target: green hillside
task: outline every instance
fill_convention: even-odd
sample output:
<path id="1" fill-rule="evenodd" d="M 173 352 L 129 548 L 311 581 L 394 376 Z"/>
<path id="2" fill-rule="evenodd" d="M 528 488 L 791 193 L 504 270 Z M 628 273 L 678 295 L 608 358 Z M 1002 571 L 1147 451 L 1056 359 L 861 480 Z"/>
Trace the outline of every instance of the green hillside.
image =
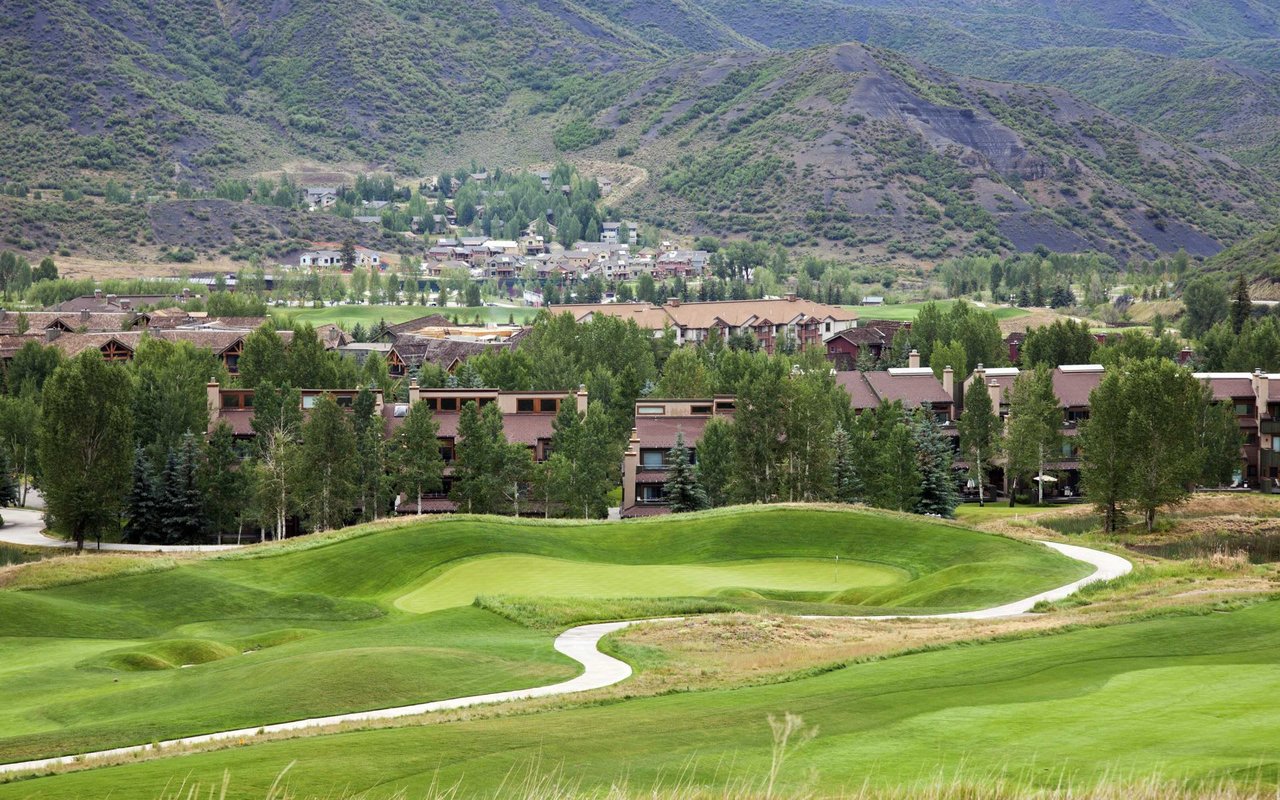
<path id="1" fill-rule="evenodd" d="M 131 573 L 76 583 L 75 559 L 44 562 L 9 577 L 9 588 L 0 589 L 0 680 L 7 700 L 0 709 L 0 763 L 334 713 L 364 710 L 544 684 L 572 677 L 578 666 L 552 650 L 552 632 L 528 627 L 471 604 L 479 593 L 488 596 L 488 607 L 520 606 L 508 615 L 552 628 L 590 619 L 707 611 L 764 610 L 827 614 L 940 611 L 996 605 L 1070 582 L 1091 570 L 1040 546 L 898 515 L 775 508 L 613 524 L 543 523 L 461 517 L 365 528 L 212 558 L 151 562 L 151 570 L 138 573 L 137 561 L 119 561 Z M 556 623 L 555 612 L 537 612 L 541 601 L 574 609 Z"/>

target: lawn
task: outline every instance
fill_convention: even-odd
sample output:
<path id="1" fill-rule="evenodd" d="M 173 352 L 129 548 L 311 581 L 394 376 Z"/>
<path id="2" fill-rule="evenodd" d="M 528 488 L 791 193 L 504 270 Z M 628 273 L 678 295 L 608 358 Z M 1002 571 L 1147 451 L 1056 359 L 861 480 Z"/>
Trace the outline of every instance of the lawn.
<path id="1" fill-rule="evenodd" d="M 857 312 L 860 318 L 866 320 L 913 321 L 925 303 L 921 302 L 900 304 L 875 306 L 844 306 L 846 308 Z M 1010 319 L 1029 315 L 1029 311 L 1019 308 L 996 306 L 983 309 L 993 313 L 998 320 Z M 952 300 L 935 301 L 944 310 L 948 309 L 958 301 Z"/>
<path id="2" fill-rule="evenodd" d="M 491 796 L 502 782 L 529 769 L 559 770 L 586 792 L 622 779 L 639 788 L 657 785 L 725 786 L 729 781 L 763 781 L 770 759 L 769 716 L 798 714 L 817 737 L 793 753 L 781 773 L 779 796 L 803 788 L 823 794 L 868 785 L 903 786 L 958 775 L 983 784 L 998 775 L 1026 788 L 1160 777 L 1215 785 L 1221 780 L 1274 785 L 1280 777 L 1280 601 L 1231 611 L 1173 616 L 1100 628 L 943 649 L 857 664 L 796 680 L 745 688 L 674 694 L 542 713 L 307 738 L 1 785 L 0 798 L 102 797 L 152 799 L 177 782 L 220 787 L 225 769 L 232 778 L 232 798 L 261 798 L 277 774 L 293 762 L 287 783 L 295 796 L 314 797 L 369 791 L 365 798 L 424 797 L 433 780 L 443 787 L 462 781 L 460 797 Z"/>
<path id="3" fill-rule="evenodd" d="M 553 523 L 458 517 L 363 529 L 198 559 L 141 561 L 115 557 L 103 571 L 68 569 L 99 557 L 53 560 L 23 567 L 27 590 L 0 589 L 0 763 L 285 720 L 544 684 L 576 674 L 577 665 L 552 650 L 552 634 L 468 604 L 476 593 L 552 594 L 579 609 L 604 609 L 596 618 L 613 616 L 601 596 L 716 595 L 742 604 L 819 613 L 943 611 L 998 604 L 1069 582 L 1090 569 L 1037 546 L 918 518 L 865 512 L 771 507 L 611 524 Z M 657 606 L 631 604 L 624 616 L 649 616 Z M 53 586 L 65 575 L 80 582 Z"/>
<path id="4" fill-rule="evenodd" d="M 1048 505 L 1040 506 L 1020 504 L 1010 508 L 1005 502 L 995 502 L 989 501 L 983 506 L 973 503 L 964 503 L 956 508 L 956 518 L 965 524 L 979 525 L 983 523 L 1000 519 L 1014 519 L 1022 517 L 1069 510 L 1072 506 L 1060 506 Z"/>
<path id="5" fill-rule="evenodd" d="M 320 308 L 271 308 L 272 315 L 281 320 L 292 318 L 298 323 L 309 322 L 314 326 L 334 323 L 342 325 L 349 329 L 359 322 L 367 328 L 383 319 L 390 325 L 438 313 L 452 320 L 456 314 L 461 323 L 471 323 L 478 313 L 484 322 L 505 324 L 513 314 L 517 323 L 529 322 L 536 316 L 538 309 L 525 307 L 514 308 L 500 307 L 478 307 L 474 308 L 452 307 L 442 308 L 417 305 L 343 305 Z"/>

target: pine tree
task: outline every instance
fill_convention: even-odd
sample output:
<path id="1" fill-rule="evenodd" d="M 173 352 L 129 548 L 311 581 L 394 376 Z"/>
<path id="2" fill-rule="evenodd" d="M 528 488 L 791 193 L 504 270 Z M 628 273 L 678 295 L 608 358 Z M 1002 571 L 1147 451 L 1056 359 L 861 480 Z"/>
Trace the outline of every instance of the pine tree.
<path id="1" fill-rule="evenodd" d="M 162 498 L 162 506 L 159 514 L 161 539 L 168 544 L 189 544 L 199 542 L 207 526 L 198 476 L 199 450 L 193 434 L 187 433 L 179 445 L 170 451 L 161 483 L 159 493 Z"/>
<path id="2" fill-rule="evenodd" d="M 127 543 L 141 544 L 154 542 L 158 525 L 157 515 L 158 509 L 155 478 L 142 448 L 137 447 L 135 453 L 132 476 L 132 487 L 126 502 L 127 521 L 123 533 L 123 541 Z"/>
<path id="3" fill-rule="evenodd" d="M 668 472 L 665 484 L 665 495 L 672 513 L 680 513 L 701 510 L 707 506 L 707 498 L 697 479 L 694 468 L 690 463 L 689 450 L 685 445 L 682 433 L 677 433 L 675 446 L 667 452 Z"/>
<path id="4" fill-rule="evenodd" d="M 952 518 L 959 500 L 952 470 L 953 459 L 951 445 L 939 426 L 930 406 L 926 403 L 917 411 L 912 429 L 913 437 L 918 452 L 920 475 L 920 492 L 915 505 L 916 513 Z"/>
<path id="5" fill-rule="evenodd" d="M 837 425 L 831 437 L 831 448 L 834 455 L 833 464 L 832 497 L 835 501 L 843 503 L 856 503 L 861 501 L 863 489 L 854 455 L 852 443 L 848 434 L 842 425 Z"/>
<path id="6" fill-rule="evenodd" d="M 1252 308 L 1248 285 L 1243 274 L 1237 277 L 1233 292 L 1233 297 L 1230 314 L 1232 328 L 1235 334 L 1239 335 L 1251 316 Z"/>
<path id="7" fill-rule="evenodd" d="M 236 528 L 238 544 L 248 496 L 248 482 L 249 470 L 242 469 L 230 426 L 224 421 L 218 424 L 210 435 L 204 449 L 203 459 L 199 473 L 204 506 L 204 515 L 209 521 L 211 530 L 219 535 Z"/>

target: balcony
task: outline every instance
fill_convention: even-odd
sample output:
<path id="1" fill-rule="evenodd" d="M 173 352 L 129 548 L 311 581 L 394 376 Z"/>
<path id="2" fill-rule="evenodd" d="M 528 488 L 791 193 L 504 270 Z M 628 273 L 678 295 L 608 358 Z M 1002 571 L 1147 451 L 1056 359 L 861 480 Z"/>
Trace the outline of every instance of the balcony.
<path id="1" fill-rule="evenodd" d="M 1259 422 L 1259 432 L 1263 434 L 1280 434 L 1280 419 L 1276 419 L 1264 419 Z"/>

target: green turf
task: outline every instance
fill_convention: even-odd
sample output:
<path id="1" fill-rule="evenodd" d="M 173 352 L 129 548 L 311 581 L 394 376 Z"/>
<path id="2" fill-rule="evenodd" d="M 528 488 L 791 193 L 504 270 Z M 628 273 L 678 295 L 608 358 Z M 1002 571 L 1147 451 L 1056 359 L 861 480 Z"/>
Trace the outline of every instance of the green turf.
<path id="1" fill-rule="evenodd" d="M 940 611 L 994 605 L 1063 584 L 1088 572 L 1089 568 L 1034 545 L 903 515 L 772 508 L 606 524 L 554 524 L 472 517 L 446 518 L 328 538 L 305 539 L 192 562 L 155 563 L 157 570 L 27 591 L 0 591 L 0 761 L 10 761 L 307 717 L 543 684 L 572 676 L 578 666 L 552 650 L 552 633 L 524 626 L 478 607 L 455 607 L 476 592 L 456 582 L 457 575 L 480 579 L 472 570 L 492 569 L 481 588 L 490 593 L 511 590 L 557 593 L 562 601 L 586 606 L 605 589 L 619 595 L 733 589 L 734 593 L 770 599 L 772 609 L 825 613 Z M 532 562 L 540 568 L 519 576 L 515 567 Z"/>
<path id="2" fill-rule="evenodd" d="M 1070 507 L 1046 505 L 1042 506 L 1026 505 L 1019 504 L 1011 508 L 1005 502 L 988 502 L 984 507 L 974 503 L 968 503 L 958 506 L 956 510 L 956 518 L 963 523 L 978 524 L 1000 519 L 1013 519 L 1038 515 L 1057 511 L 1061 512 Z"/>
<path id="3" fill-rule="evenodd" d="M 398 598 L 394 605 L 407 611 L 423 613 L 472 603 L 478 595 L 503 594 L 526 596 L 601 598 L 610 597 L 672 597 L 714 595 L 724 593 L 750 593 L 767 596 L 775 592 L 820 594 L 822 601 L 853 587 L 880 586 L 906 581 L 909 574 L 880 566 L 864 564 L 855 561 L 776 559 L 719 563 L 711 565 L 620 565 L 576 562 L 535 556 L 499 556 L 469 560 L 440 574 L 435 580 Z"/>
<path id="4" fill-rule="evenodd" d="M 384 319 L 389 325 L 434 314 L 441 314 L 452 320 L 456 314 L 460 323 L 471 323 L 478 313 L 485 323 L 506 323 L 513 314 L 517 323 L 528 322 L 536 316 L 538 309 L 523 307 L 516 308 L 498 307 L 448 307 L 444 308 L 416 305 L 344 305 L 322 308 L 271 308 L 272 314 L 280 319 L 291 318 L 298 322 L 309 322 L 314 326 L 333 323 L 342 324 L 349 328 L 358 323 L 363 324 L 366 328 Z"/>
<path id="5" fill-rule="evenodd" d="M 492 792 L 511 774 L 521 775 L 532 764 L 561 771 L 586 791 L 623 779 L 638 787 L 677 782 L 712 786 L 765 775 L 771 751 L 767 716 L 792 712 L 819 731 L 815 740 L 792 755 L 781 775 L 781 794 L 802 786 L 825 793 L 864 785 L 900 785 L 957 774 L 980 782 L 1001 774 L 1029 787 L 1161 776 L 1170 780 L 1259 782 L 1273 787 L 1280 778 L 1280 601 L 1226 613 L 1171 617 L 1109 627 L 929 652 L 856 665 L 798 680 L 760 687 L 679 694 L 539 714 L 277 742 L 182 758 L 0 785 L 0 798 L 108 797 L 152 800 L 169 781 L 219 786 L 225 769 L 231 773 L 233 798 L 260 798 L 278 773 L 293 762 L 288 784 L 299 797 L 371 790 L 367 797 L 421 796 L 434 779 L 444 786 L 463 781 L 462 797 Z"/>
<path id="6" fill-rule="evenodd" d="M 874 306 L 845 306 L 845 308 L 856 311 L 862 320 L 913 321 L 925 303 L 921 302 Z M 1028 315 L 1029 311 L 1019 308 L 995 306 L 983 309 L 993 313 L 998 320 L 1015 318 Z M 945 310 L 958 301 L 952 300 L 934 301 Z"/>

